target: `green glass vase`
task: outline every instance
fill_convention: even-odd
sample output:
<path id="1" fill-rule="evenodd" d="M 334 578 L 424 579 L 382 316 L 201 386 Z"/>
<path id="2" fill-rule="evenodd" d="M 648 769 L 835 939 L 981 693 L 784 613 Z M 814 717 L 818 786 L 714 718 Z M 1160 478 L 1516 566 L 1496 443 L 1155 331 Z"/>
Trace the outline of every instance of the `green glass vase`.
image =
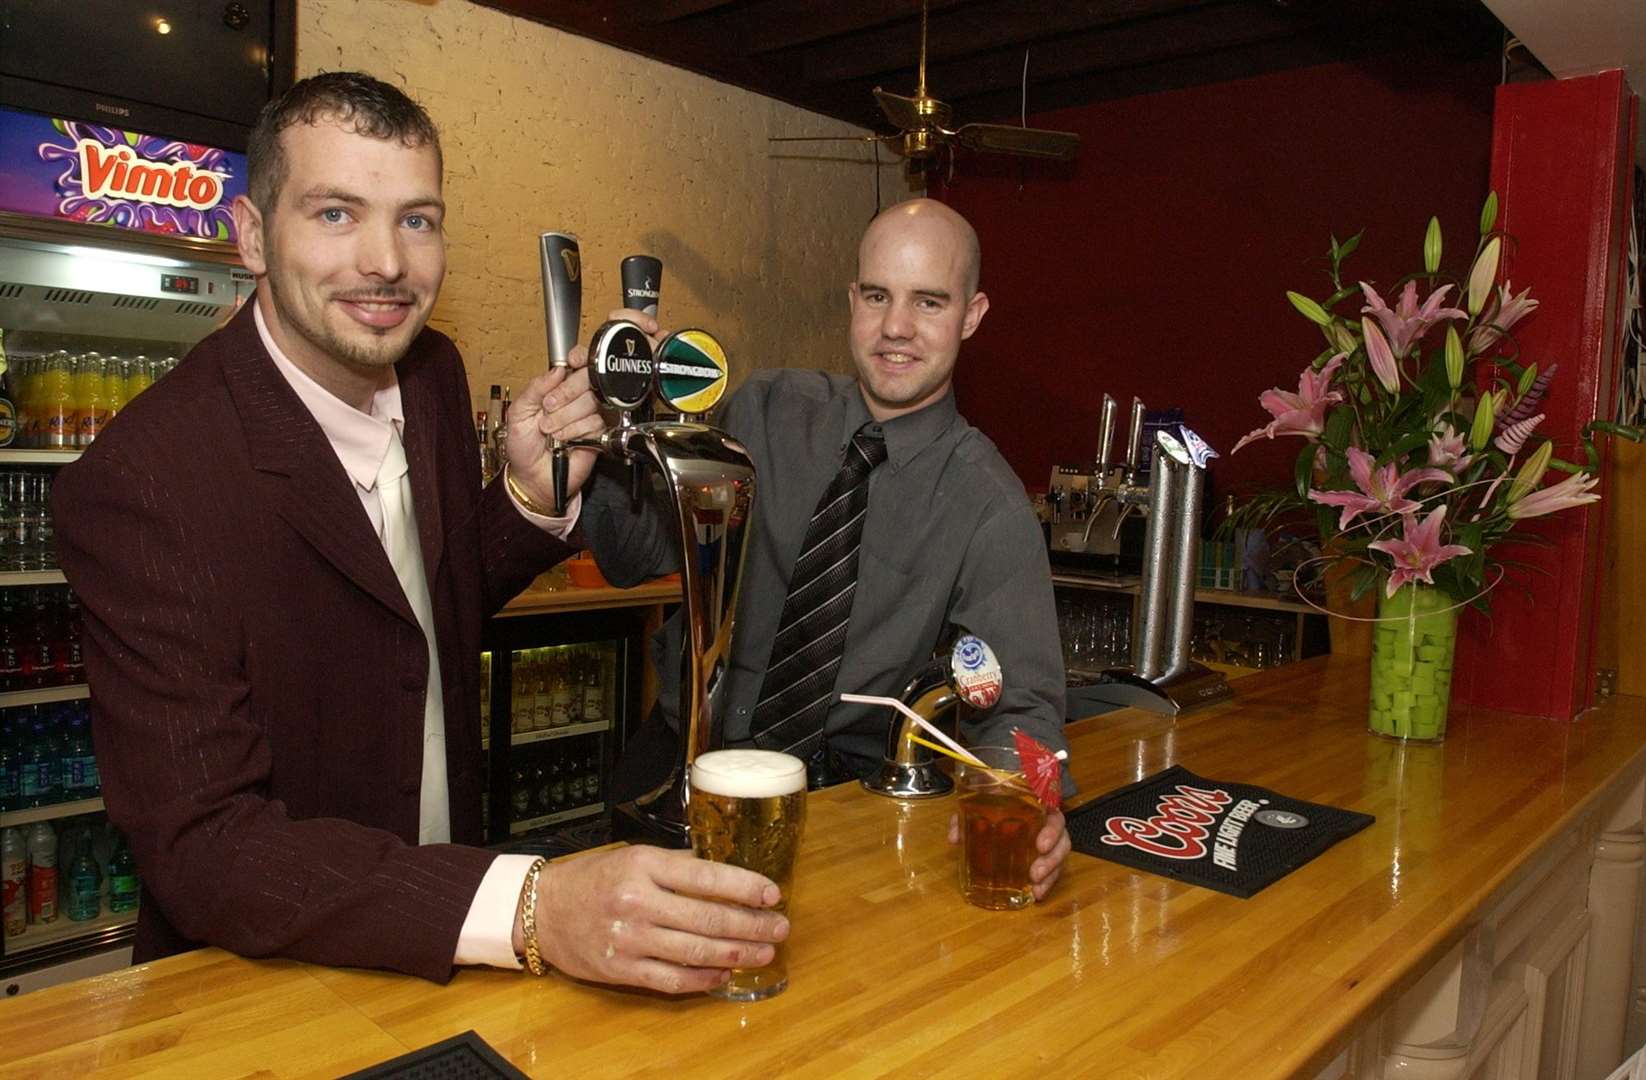
<path id="1" fill-rule="evenodd" d="M 1369 729 L 1376 734 L 1403 740 L 1437 742 L 1445 738 L 1456 640 L 1458 604 L 1439 588 L 1412 583 L 1401 587 L 1392 596 L 1380 595 L 1371 651 Z"/>

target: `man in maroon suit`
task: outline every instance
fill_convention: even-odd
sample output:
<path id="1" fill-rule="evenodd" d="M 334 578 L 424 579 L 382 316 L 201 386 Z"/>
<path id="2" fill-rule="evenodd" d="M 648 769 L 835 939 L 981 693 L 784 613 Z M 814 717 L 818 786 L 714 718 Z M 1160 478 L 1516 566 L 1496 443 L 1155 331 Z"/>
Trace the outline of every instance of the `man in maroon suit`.
<path id="1" fill-rule="evenodd" d="M 362 74 L 333 73 L 302 81 L 264 112 L 250 144 L 250 196 L 235 203 L 241 257 L 259 281 L 252 302 L 125 411 L 55 486 L 54 507 L 61 563 L 84 605 L 95 736 L 108 815 L 131 841 L 145 885 L 134 958 L 143 961 L 205 943 L 250 955 L 392 969 L 443 981 L 463 962 L 515 967 L 541 959 L 575 977 L 687 992 L 718 984 L 730 967 L 762 964 L 787 930 L 775 885 L 758 875 L 655 849 L 633 848 L 548 866 L 463 845 L 480 841 L 479 642 L 483 621 L 541 570 L 566 555 L 578 499 L 557 519 L 545 438 L 592 435 L 601 425 L 584 371 L 545 373 L 528 384 L 509 417 L 509 472 L 481 490 L 465 370 L 450 340 L 425 326 L 445 272 L 439 138 L 426 113 L 397 90 Z M 580 453 L 566 494 L 577 496 L 592 463 Z M 537 936 L 524 938 L 529 904 Z"/>

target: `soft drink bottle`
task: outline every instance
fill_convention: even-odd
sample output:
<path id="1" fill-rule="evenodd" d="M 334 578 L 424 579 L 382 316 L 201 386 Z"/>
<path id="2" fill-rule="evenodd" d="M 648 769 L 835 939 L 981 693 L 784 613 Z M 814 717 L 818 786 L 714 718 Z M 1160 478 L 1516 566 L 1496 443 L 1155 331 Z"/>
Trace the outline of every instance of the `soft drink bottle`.
<path id="1" fill-rule="evenodd" d="M 65 759 L 65 796 L 69 799 L 92 799 L 100 793 L 100 781 L 96 759 L 89 731 L 89 717 L 84 701 L 68 705 L 68 738 Z"/>
<path id="2" fill-rule="evenodd" d="M 125 409 L 127 401 L 127 383 L 130 360 L 118 357 L 108 357 L 104 373 L 103 393 L 107 410 L 105 424 Z"/>
<path id="3" fill-rule="evenodd" d="M 65 910 L 70 920 L 83 921 L 94 919 L 101 913 L 101 876 L 98 864 L 93 854 L 89 835 L 79 845 L 68 874 L 68 898 Z"/>
<path id="4" fill-rule="evenodd" d="M 27 842 L 23 828 L 6 828 L 0 834 L 0 913 L 3 917 L 3 929 L 5 937 L 14 937 L 25 932 L 28 920 L 27 889 L 28 863 Z"/>
<path id="5" fill-rule="evenodd" d="M 58 886 L 57 853 L 57 835 L 48 821 L 34 823 L 28 834 L 29 875 L 28 880 L 29 922 L 37 924 L 54 922 L 57 916 Z"/>
<path id="6" fill-rule="evenodd" d="M 23 808 L 38 807 L 61 801 L 61 765 L 44 714 L 36 707 L 30 707 L 29 736 L 24 745 L 21 784 L 21 804 Z"/>
<path id="7" fill-rule="evenodd" d="M 46 357 L 40 381 L 41 429 L 41 447 L 49 449 L 72 449 L 75 444 L 76 407 L 74 397 L 74 359 L 65 351 L 59 350 Z"/>
<path id="8" fill-rule="evenodd" d="M 125 839 L 121 836 L 108 863 L 109 893 L 109 908 L 111 912 L 123 912 L 135 910 L 139 903 L 140 883 L 134 860 Z"/>
<path id="9" fill-rule="evenodd" d="M 107 404 L 104 391 L 105 383 L 106 360 L 97 352 L 87 352 L 76 361 L 73 383 L 75 406 L 75 446 L 82 448 L 90 446 L 100 432 L 107 418 Z"/>
<path id="10" fill-rule="evenodd" d="M 0 813 L 16 810 L 21 807 L 21 790 L 22 756 L 19 748 L 16 728 L 9 715 L 0 719 Z"/>

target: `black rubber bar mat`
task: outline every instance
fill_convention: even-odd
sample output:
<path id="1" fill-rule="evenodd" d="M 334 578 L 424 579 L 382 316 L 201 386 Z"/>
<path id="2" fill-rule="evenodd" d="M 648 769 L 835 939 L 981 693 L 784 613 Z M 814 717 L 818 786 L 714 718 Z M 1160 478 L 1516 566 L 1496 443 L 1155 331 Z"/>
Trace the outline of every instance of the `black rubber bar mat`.
<path id="1" fill-rule="evenodd" d="M 405 1080 L 527 1080 L 526 1074 L 512 1066 L 471 1030 L 459 1035 L 347 1075 L 342 1080 L 378 1080 L 385 1078 Z"/>
<path id="2" fill-rule="evenodd" d="M 1178 765 L 1108 794 L 1070 813 L 1067 822 L 1074 850 L 1246 899 L 1337 843 L 1373 823 L 1374 816 L 1290 798 L 1253 785 L 1206 780 Z"/>

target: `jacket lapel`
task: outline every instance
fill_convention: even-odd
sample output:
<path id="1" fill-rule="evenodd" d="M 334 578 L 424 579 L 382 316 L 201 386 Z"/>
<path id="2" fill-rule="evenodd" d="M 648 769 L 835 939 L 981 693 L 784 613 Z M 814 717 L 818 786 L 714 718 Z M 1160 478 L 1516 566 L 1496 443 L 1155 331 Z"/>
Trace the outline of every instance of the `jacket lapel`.
<path id="1" fill-rule="evenodd" d="M 275 511 L 348 579 L 415 627 L 416 621 L 393 569 L 348 476 L 319 426 L 281 375 L 261 343 L 251 311 L 255 295 L 224 331 L 231 336 L 231 347 L 224 350 L 223 372 L 246 436 L 252 464 L 273 496 Z M 414 465 L 414 499 L 418 497 Z"/>

